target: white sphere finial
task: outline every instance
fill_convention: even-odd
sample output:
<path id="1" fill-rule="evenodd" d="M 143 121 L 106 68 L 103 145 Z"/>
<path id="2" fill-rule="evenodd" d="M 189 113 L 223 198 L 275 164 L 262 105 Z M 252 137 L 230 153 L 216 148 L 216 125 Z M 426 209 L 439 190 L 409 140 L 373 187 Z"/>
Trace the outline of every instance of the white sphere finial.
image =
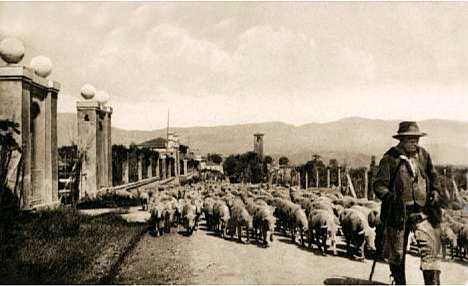
<path id="1" fill-rule="evenodd" d="M 9 65 L 16 64 L 20 62 L 23 58 L 24 56 L 24 52 L 25 52 L 23 43 L 18 40 L 15 38 L 5 38 L 0 44 L 0 57 Z"/>
<path id="2" fill-rule="evenodd" d="M 95 100 L 97 101 L 101 104 L 103 105 L 103 104 L 107 103 L 107 102 L 109 98 L 109 94 L 107 92 L 103 91 L 99 91 L 96 93 Z"/>
<path id="3" fill-rule="evenodd" d="M 81 95 L 85 100 L 89 100 L 93 98 L 96 94 L 96 89 L 93 85 L 89 84 L 84 84 L 86 85 L 83 85 L 80 91 Z"/>
<path id="4" fill-rule="evenodd" d="M 34 71 L 36 74 L 44 78 L 50 75 L 52 71 L 52 63 L 49 58 L 48 58 L 44 56 L 40 55 L 35 57 L 31 60 L 30 66 Z"/>

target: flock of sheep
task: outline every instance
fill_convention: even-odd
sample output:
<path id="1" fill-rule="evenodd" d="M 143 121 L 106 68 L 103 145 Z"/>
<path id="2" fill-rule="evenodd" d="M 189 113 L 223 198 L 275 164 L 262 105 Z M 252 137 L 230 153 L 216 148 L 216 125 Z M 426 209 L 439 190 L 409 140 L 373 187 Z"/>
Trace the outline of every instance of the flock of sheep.
<path id="1" fill-rule="evenodd" d="M 239 242 L 246 242 L 254 239 L 260 245 L 267 247 L 274 239 L 275 232 L 289 238 L 295 243 L 311 248 L 315 245 L 321 253 L 327 254 L 330 247 L 333 254 L 337 255 L 337 237 L 341 235 L 346 243 L 347 254 L 354 259 L 364 260 L 366 250 L 375 250 L 381 246 L 381 237 L 376 237 L 377 229 L 381 227 L 380 216 L 380 201 L 373 201 L 344 196 L 336 189 L 312 189 L 306 190 L 265 185 L 234 185 L 226 183 L 217 184 L 200 184 L 172 187 L 166 186 L 140 193 L 140 200 L 143 208 L 152 214 L 149 222 L 151 230 L 156 236 L 169 232 L 172 227 L 184 226 L 187 236 L 197 230 L 201 217 L 205 217 L 207 229 L 224 238 L 230 236 L 232 240 L 236 235 Z M 452 258 L 456 255 L 462 259 L 466 258 L 466 251 L 468 247 L 468 218 L 463 211 L 446 210 L 441 228 L 444 259 L 447 245 L 451 251 Z"/>

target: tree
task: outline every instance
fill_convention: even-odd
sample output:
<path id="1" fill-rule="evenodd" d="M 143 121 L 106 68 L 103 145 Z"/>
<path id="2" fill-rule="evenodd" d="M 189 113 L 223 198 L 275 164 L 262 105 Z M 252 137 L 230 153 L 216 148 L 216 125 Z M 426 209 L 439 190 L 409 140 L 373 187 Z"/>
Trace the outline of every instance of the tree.
<path id="1" fill-rule="evenodd" d="M 271 156 L 267 155 L 264 157 L 264 163 L 267 164 L 272 164 L 273 162 L 273 158 Z"/>
<path id="2" fill-rule="evenodd" d="M 17 175 L 21 168 L 21 158 L 18 162 L 18 166 L 11 166 L 12 160 L 17 151 L 21 157 L 21 149 L 19 145 L 14 138 L 15 134 L 20 134 L 19 124 L 9 120 L 0 120 L 0 187 L 0 199 L 8 192 L 12 191 L 16 194 L 16 188 L 19 182 L 16 179 L 14 190 L 11 190 L 8 181 L 8 177 L 11 171 L 11 168 L 17 168 Z"/>
<path id="3" fill-rule="evenodd" d="M 219 154 L 212 154 L 208 153 L 207 158 L 207 162 L 212 162 L 210 163 L 218 164 L 222 163 L 222 159 L 223 160 L 221 155 Z"/>
<path id="4" fill-rule="evenodd" d="M 223 169 L 226 175 L 229 179 L 231 183 L 248 182 L 254 183 L 258 183 L 265 182 L 266 178 L 266 170 L 264 167 L 264 162 L 257 153 L 251 151 L 243 154 L 231 155 L 225 159 L 223 165 Z"/>
<path id="5" fill-rule="evenodd" d="M 239 155 L 229 155 L 225 160 L 223 164 L 223 169 L 225 173 L 228 177 L 231 183 L 239 183 L 241 180 L 241 174 L 238 172 L 239 168 L 238 166 L 240 163 Z"/>
<path id="6" fill-rule="evenodd" d="M 287 157 L 283 156 L 279 158 L 279 165 L 283 166 L 284 165 L 288 165 L 289 163 L 289 159 Z"/>
<path id="7" fill-rule="evenodd" d="M 187 152 L 189 147 L 185 145 L 180 144 L 179 146 L 179 150 L 181 154 L 187 155 Z"/>
<path id="8" fill-rule="evenodd" d="M 20 214 L 20 207 L 22 191 L 22 173 L 21 171 L 23 167 L 21 153 L 21 149 L 15 138 L 15 134 L 20 134 L 19 124 L 9 120 L 0 120 L 0 260 L 5 267 L 0 267 L 0 274 L 3 278 L 6 273 L 15 268 L 14 260 L 17 258 L 23 236 L 23 232 L 18 222 L 18 218 Z M 14 174 L 16 168 L 16 179 L 14 185 L 9 185 L 8 180 L 9 175 Z"/>
<path id="9" fill-rule="evenodd" d="M 339 164 L 337 160 L 335 159 L 330 159 L 329 162 L 329 168 L 334 169 L 338 168 Z"/>

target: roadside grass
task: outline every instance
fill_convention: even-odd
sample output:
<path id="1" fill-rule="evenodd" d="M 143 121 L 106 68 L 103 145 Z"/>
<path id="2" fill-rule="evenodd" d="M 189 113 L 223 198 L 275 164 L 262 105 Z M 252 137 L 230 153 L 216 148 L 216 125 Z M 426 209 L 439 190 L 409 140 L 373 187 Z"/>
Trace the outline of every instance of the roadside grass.
<path id="1" fill-rule="evenodd" d="M 130 246 L 138 241 L 146 226 L 139 223 L 129 223 L 122 219 L 119 213 L 108 213 L 97 216 L 85 215 L 70 207 L 62 207 L 56 210 L 44 211 L 27 214 L 22 214 L 19 218 L 18 223 L 22 238 L 8 242 L 13 245 L 10 249 L 17 249 L 15 257 L 0 265 L 1 284 L 59 284 L 63 285 L 70 284 L 99 284 L 109 273 L 114 264 L 118 262 Z"/>

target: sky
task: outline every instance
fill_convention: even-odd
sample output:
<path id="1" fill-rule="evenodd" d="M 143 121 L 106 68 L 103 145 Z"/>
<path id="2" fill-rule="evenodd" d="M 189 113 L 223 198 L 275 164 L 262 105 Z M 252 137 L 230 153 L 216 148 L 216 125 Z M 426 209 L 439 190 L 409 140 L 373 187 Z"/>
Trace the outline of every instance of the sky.
<path id="1" fill-rule="evenodd" d="M 53 62 L 53 72 L 48 78 L 61 83 L 58 112 L 76 112 L 76 101 L 81 101 L 80 88 L 88 83 L 111 95 L 107 104 L 113 108 L 112 123 L 115 127 L 134 130 L 152 130 L 165 128 L 169 109 L 171 127 L 211 126 L 279 121 L 295 125 L 335 121 L 347 117 L 361 117 L 387 120 L 402 119 L 409 120 L 442 119 L 467 121 L 468 101 L 468 2 L 0 2 L 0 40 L 12 36 L 23 42 L 26 54 L 20 64 L 28 66 L 32 58 L 39 55 L 47 56 Z"/>

